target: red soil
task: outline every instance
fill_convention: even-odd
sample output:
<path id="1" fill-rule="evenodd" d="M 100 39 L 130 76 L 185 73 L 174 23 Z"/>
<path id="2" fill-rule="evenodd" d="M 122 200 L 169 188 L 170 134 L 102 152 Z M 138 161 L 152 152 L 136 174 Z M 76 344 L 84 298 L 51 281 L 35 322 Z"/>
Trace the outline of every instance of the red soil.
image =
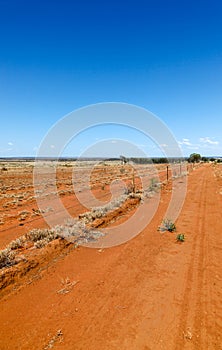
<path id="1" fill-rule="evenodd" d="M 222 349 L 222 309 L 221 305 L 222 291 L 221 265 L 222 253 L 222 242 L 220 217 L 222 209 L 221 195 L 222 181 L 222 166 L 205 165 L 197 169 L 189 175 L 187 195 L 182 211 L 176 223 L 178 233 L 184 233 L 186 238 L 185 243 L 176 243 L 175 233 L 161 233 L 156 230 L 163 219 L 170 197 L 170 191 L 167 187 L 162 190 L 160 205 L 152 221 L 140 235 L 123 245 L 107 249 L 98 249 L 82 248 L 72 249 L 72 244 L 62 248 L 57 242 L 46 248 L 49 255 L 33 256 L 33 261 L 37 261 L 38 265 L 24 277 L 15 278 L 14 289 L 3 291 L 1 302 L 1 329 L 0 350 L 11 349 L 63 349 L 67 350 L 80 349 L 88 350 L 123 349 L 131 350 L 182 349 Z M 121 217 L 119 221 L 128 219 Z"/>

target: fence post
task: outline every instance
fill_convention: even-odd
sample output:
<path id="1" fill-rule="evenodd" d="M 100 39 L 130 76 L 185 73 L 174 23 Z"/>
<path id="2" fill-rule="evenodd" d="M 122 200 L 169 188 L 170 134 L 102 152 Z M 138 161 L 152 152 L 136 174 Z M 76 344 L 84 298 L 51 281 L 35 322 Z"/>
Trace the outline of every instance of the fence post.
<path id="1" fill-rule="evenodd" d="M 169 179 L 169 166 L 167 164 L 167 182 Z"/>
<path id="2" fill-rule="evenodd" d="M 135 176 L 134 167 L 133 169 L 132 179 L 133 193 L 137 192 L 135 190 Z"/>

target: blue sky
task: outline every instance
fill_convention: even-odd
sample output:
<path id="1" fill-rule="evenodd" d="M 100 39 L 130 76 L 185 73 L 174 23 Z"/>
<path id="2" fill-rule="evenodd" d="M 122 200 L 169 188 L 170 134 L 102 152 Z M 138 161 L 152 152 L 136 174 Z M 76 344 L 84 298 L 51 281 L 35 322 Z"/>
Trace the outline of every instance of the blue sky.
<path id="1" fill-rule="evenodd" d="M 49 128 L 65 115 L 76 109 L 90 104 L 115 101 L 133 104 L 146 108 L 163 120 L 172 132 L 182 148 L 184 155 L 196 152 L 206 155 L 222 155 L 222 20 L 222 5 L 220 0 L 184 1 L 153 0 L 141 1 L 83 1 L 56 0 L 52 1 L 0 0 L 0 112 L 1 124 L 0 157 L 11 156 L 34 156 L 42 139 L 46 135 Z M 64 155 L 77 155 L 90 144 L 101 139 L 114 139 L 121 136 L 146 148 L 151 155 L 158 155 L 150 146 L 149 141 L 127 129 L 121 129 L 97 128 L 83 133 L 65 150 Z"/>

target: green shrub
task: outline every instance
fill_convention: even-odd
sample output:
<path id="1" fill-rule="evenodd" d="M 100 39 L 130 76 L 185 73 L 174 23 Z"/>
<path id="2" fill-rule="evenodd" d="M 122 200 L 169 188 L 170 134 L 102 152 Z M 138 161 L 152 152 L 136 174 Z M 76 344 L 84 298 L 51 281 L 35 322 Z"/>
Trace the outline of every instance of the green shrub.
<path id="1" fill-rule="evenodd" d="M 184 242 L 185 240 L 185 235 L 183 234 L 178 234 L 176 238 L 178 242 Z"/>
<path id="2" fill-rule="evenodd" d="M 163 226 L 159 229 L 162 231 L 167 231 L 172 232 L 176 231 L 176 227 L 174 223 L 170 220 L 169 219 L 165 219 L 163 222 Z"/>

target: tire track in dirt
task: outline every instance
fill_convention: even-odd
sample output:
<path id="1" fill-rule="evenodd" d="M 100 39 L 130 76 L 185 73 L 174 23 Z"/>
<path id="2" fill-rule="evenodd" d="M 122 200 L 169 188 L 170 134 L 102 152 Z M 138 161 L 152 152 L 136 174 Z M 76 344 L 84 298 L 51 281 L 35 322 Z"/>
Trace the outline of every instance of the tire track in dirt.
<path id="1" fill-rule="evenodd" d="M 188 349 L 198 349 L 202 350 L 209 349 L 222 349 L 213 347 L 211 338 L 208 333 L 208 331 L 211 327 L 212 317 L 210 317 L 212 305 L 212 295 L 210 279 L 212 279 L 211 272 L 208 267 L 210 262 L 209 251 L 209 237 L 212 232 L 209 229 L 208 222 L 210 202 L 208 201 L 210 188 L 209 184 L 212 184 L 211 174 L 212 175 L 211 169 L 207 167 L 204 172 L 200 173 L 201 178 L 197 179 L 197 186 L 195 191 L 195 195 L 193 199 L 193 220 L 190 221 L 194 223 L 192 230 L 194 234 L 190 259 L 189 266 L 187 270 L 187 275 L 185 283 L 178 332 L 175 338 L 175 350 Z"/>
<path id="2" fill-rule="evenodd" d="M 192 222 L 195 222 L 193 229 L 194 234 L 192 247 L 190 260 L 185 283 L 185 287 L 183 295 L 183 302 L 181 308 L 181 312 L 178 333 L 175 339 L 175 349 L 180 350 L 186 346 L 188 341 L 191 341 L 193 338 L 194 320 L 194 315 L 201 313 L 201 307 L 199 298 L 202 290 L 202 283 L 201 279 L 202 277 L 203 253 L 204 237 L 200 235 L 204 233 L 202 232 L 203 222 L 201 224 L 201 218 L 205 218 L 205 212 L 206 208 L 205 204 L 206 176 L 206 170 L 201 176 L 197 184 L 195 192 L 195 196 L 193 199 L 193 206 L 192 210 L 193 214 L 193 218 Z M 199 338 L 199 346 L 201 343 L 201 338 Z M 197 336 L 199 337 L 199 333 Z"/>
<path id="3" fill-rule="evenodd" d="M 222 246 L 221 227 L 221 220 L 222 204 L 220 190 L 220 185 L 217 180 L 216 171 L 222 167 L 218 164 L 211 167 L 211 177 L 208 182 L 212 185 L 207 187 L 206 193 L 208 200 L 207 216 L 208 218 L 206 225 L 206 230 L 208 239 L 207 242 L 208 253 L 206 257 L 206 267 L 204 271 L 205 277 L 205 282 L 208 287 L 203 290 L 206 291 L 203 301 L 205 305 L 205 323 L 203 328 L 205 339 L 207 339 L 208 349 L 221 350 L 222 348 L 222 339 L 221 335 L 222 331 L 222 308 L 221 304 L 222 296 L 221 261 Z"/>

